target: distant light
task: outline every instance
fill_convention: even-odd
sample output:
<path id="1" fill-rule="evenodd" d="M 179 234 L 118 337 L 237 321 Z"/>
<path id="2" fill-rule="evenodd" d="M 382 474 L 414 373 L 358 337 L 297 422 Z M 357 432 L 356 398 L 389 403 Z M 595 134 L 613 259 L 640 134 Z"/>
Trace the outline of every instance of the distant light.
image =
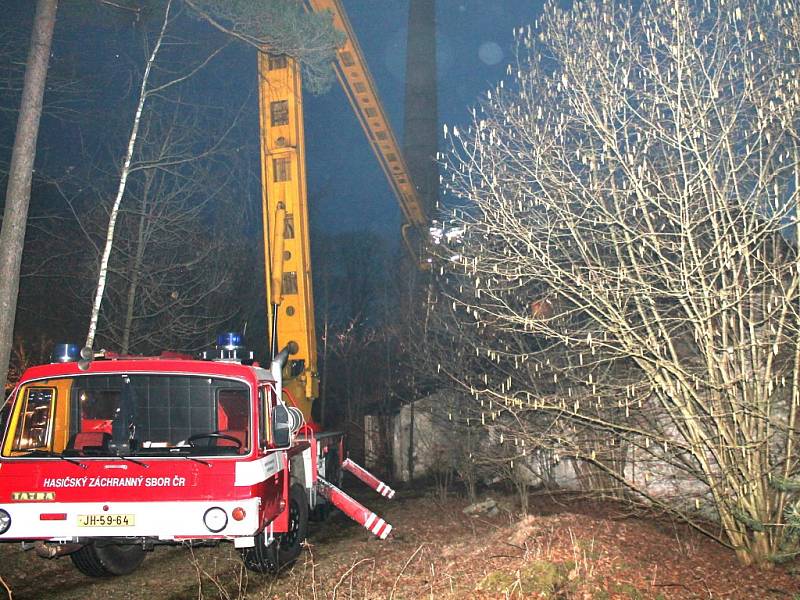
<path id="1" fill-rule="evenodd" d="M 74 362 L 80 358 L 80 348 L 77 344 L 59 343 L 54 346 L 51 358 L 51 362 L 58 363 Z"/>
<path id="2" fill-rule="evenodd" d="M 498 64 L 503 60 L 504 53 L 500 46 L 494 42 L 483 42 L 478 49 L 478 58 L 485 64 L 491 66 Z"/>

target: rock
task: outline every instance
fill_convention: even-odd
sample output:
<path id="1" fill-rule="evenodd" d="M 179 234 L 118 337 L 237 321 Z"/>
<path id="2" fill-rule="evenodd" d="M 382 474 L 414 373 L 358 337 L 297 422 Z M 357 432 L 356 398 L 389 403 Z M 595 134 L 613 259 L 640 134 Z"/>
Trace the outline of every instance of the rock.
<path id="1" fill-rule="evenodd" d="M 490 497 L 483 501 L 475 503 L 462 510 L 463 514 L 468 515 L 488 514 L 490 516 L 496 516 L 499 512 L 496 501 Z"/>

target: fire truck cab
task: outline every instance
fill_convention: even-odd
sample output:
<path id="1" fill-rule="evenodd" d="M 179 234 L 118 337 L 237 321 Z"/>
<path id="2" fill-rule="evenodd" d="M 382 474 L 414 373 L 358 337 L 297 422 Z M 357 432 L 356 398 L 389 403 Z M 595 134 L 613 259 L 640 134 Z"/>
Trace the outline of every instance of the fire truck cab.
<path id="1" fill-rule="evenodd" d="M 123 575 L 136 569 L 154 545 L 229 540 L 239 549 L 246 567 L 257 572 L 274 572 L 297 559 L 306 534 L 309 511 L 321 512 L 331 503 L 384 539 L 392 528 L 337 488 L 343 465 L 385 495 L 391 490 L 343 458 L 342 434 L 316 432 L 304 422 L 302 412 L 283 401 L 281 371 L 287 352 L 282 352 L 269 370 L 237 357 L 234 345 L 222 357 L 216 360 L 199 360 L 172 354 L 146 358 L 103 354 L 74 361 L 77 348 L 67 347 L 54 363 L 28 369 L 15 388 L 0 450 L 0 542 L 21 542 L 23 548 L 47 558 L 69 555 L 77 569 L 89 576 Z"/>

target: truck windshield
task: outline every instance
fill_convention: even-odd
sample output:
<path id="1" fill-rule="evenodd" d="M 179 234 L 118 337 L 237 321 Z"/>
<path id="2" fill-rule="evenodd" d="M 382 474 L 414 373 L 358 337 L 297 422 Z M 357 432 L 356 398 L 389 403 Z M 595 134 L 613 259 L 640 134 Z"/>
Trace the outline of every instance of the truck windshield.
<path id="1" fill-rule="evenodd" d="M 33 382 L 21 387 L 9 415 L 9 424 L 2 447 L 2 456 L 10 457 L 54 455 L 69 456 L 127 456 L 222 455 L 247 453 L 249 446 L 248 436 L 251 430 L 250 387 L 239 381 L 203 376 L 148 374 L 87 375 Z"/>

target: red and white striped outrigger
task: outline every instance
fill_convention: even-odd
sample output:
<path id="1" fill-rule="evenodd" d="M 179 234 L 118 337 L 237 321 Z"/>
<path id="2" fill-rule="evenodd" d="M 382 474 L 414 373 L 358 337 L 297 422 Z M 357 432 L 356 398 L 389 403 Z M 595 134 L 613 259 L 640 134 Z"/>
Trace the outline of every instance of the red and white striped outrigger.
<path id="1" fill-rule="evenodd" d="M 393 489 L 360 466 L 348 458 L 341 465 L 342 469 L 351 473 L 364 483 L 388 499 L 392 499 L 396 493 Z"/>
<path id="2" fill-rule="evenodd" d="M 334 486 L 329 482 L 319 477 L 317 483 L 317 489 L 329 502 L 338 508 L 349 517 L 363 526 L 375 535 L 381 539 L 385 539 L 393 529 L 392 525 L 388 523 L 360 503 L 338 488 Z"/>
<path id="3" fill-rule="evenodd" d="M 337 456 L 342 456 L 343 448 L 341 433 L 316 433 L 312 428 L 305 426 L 300 430 L 298 439 L 308 441 L 310 447 L 306 450 L 312 461 L 308 472 L 313 473 L 313 480 L 308 483 L 315 488 L 316 492 L 341 511 L 381 539 L 386 539 L 393 529 L 391 525 L 328 480 L 331 475 L 325 471 L 325 455 L 334 448 L 332 440 L 338 440 Z M 372 489 L 388 499 L 392 499 L 396 491 L 348 457 L 338 465 L 341 470 L 349 472 Z"/>

